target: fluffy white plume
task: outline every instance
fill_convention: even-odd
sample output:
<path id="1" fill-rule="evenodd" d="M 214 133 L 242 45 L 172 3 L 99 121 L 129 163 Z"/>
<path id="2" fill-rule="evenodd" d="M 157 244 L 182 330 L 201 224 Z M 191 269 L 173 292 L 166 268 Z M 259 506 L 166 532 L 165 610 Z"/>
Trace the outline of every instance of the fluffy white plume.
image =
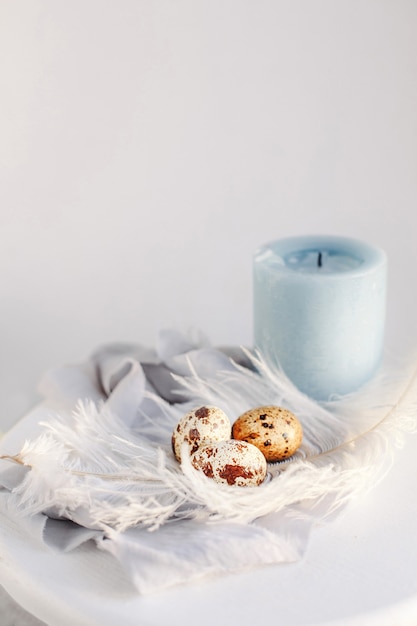
<path id="1" fill-rule="evenodd" d="M 309 514 L 311 507 L 321 504 L 325 514 L 329 514 L 361 490 L 371 488 L 388 470 L 394 448 L 400 444 L 405 432 L 417 429 L 417 368 L 402 369 L 397 381 L 392 374 L 382 374 L 358 393 L 321 406 L 300 393 L 282 373 L 271 368 L 259 356 L 248 354 L 256 370 L 236 365 L 213 377 L 200 378 L 189 363 L 190 376 L 175 376 L 189 399 L 184 403 L 170 404 L 149 391 L 146 398 L 158 405 L 158 417 L 141 416 L 141 428 L 128 429 L 106 406 L 79 402 L 76 411 L 70 416 L 53 415 L 43 424 L 44 432 L 38 438 L 27 442 L 16 456 L 8 458 L 29 468 L 23 480 L 13 493 L 23 513 L 30 514 L 41 511 L 69 518 L 87 527 L 122 530 L 140 524 L 153 530 L 173 519 L 184 518 L 246 522 L 300 503 L 296 510 Z M 300 449 L 289 461 L 269 465 L 269 477 L 260 487 L 244 488 L 217 484 L 193 468 L 186 453 L 181 468 L 171 452 L 171 433 L 182 413 L 200 404 L 218 405 L 227 413 L 232 421 L 249 408 L 272 404 L 284 406 L 295 413 L 303 425 L 304 439 Z"/>

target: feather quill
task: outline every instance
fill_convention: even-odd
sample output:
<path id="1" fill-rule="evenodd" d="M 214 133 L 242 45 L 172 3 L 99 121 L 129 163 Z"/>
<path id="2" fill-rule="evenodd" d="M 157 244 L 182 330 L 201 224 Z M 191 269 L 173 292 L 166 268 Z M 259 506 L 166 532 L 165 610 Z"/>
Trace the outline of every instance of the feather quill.
<path id="1" fill-rule="evenodd" d="M 282 372 L 272 367 L 257 354 L 246 353 L 254 368 L 250 369 L 231 362 L 231 367 L 210 377 L 200 377 L 189 360 L 189 376 L 175 376 L 187 401 L 170 404 L 150 391 L 145 392 L 146 398 L 158 407 L 158 420 L 141 414 L 141 428 L 131 430 L 106 405 L 79 401 L 71 417 L 52 414 L 43 424 L 43 434 L 25 443 L 17 455 L 0 457 L 30 468 L 20 484 L 14 489 L 13 496 L 23 514 L 42 512 L 71 519 L 91 528 L 124 530 L 138 524 L 152 531 L 173 520 L 184 518 L 214 522 L 228 520 L 246 524 L 260 517 L 294 507 L 298 515 L 308 515 L 321 504 L 325 516 L 331 514 L 359 492 L 370 488 L 385 475 L 391 465 L 393 452 L 402 442 L 406 432 L 415 431 L 417 426 L 417 366 L 401 371 L 401 377 L 385 372 L 360 392 L 325 404 L 318 404 L 298 391 Z M 293 411 L 303 424 L 304 438 L 300 450 L 288 461 L 269 465 L 269 477 L 260 487 L 243 488 L 217 484 L 193 468 L 186 453 L 181 466 L 175 461 L 170 448 L 171 433 L 182 413 L 199 404 L 219 405 L 233 420 L 251 407 L 269 404 L 283 405 Z"/>

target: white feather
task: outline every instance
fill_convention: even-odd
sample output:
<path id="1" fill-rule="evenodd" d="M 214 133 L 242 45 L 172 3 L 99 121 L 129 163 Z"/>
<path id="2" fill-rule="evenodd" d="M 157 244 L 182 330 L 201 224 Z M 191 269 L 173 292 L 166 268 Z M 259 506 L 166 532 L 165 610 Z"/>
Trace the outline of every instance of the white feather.
<path id="1" fill-rule="evenodd" d="M 153 420 L 142 414 L 141 429 L 132 431 L 103 404 L 98 406 L 91 402 L 79 402 L 71 418 L 54 414 L 43 424 L 44 432 L 36 439 L 27 442 L 16 456 L 6 458 L 30 468 L 22 482 L 14 491 L 14 496 L 23 514 L 31 514 L 42 511 L 69 518 L 93 528 L 122 530 L 140 524 L 152 530 L 174 519 L 189 518 L 216 521 L 227 519 L 243 523 L 303 503 L 297 510 L 309 516 L 311 507 L 325 503 L 324 514 L 330 514 L 361 490 L 371 488 L 389 468 L 394 448 L 400 444 L 405 432 L 415 430 L 417 425 L 417 368 L 403 369 L 395 381 L 392 372 L 383 374 L 358 393 L 320 405 L 298 391 L 282 372 L 271 368 L 259 355 L 248 354 L 256 371 L 235 364 L 230 369 L 207 378 L 199 377 L 189 361 L 189 377 L 176 377 L 183 387 L 187 403 L 171 405 L 149 391 L 146 398 L 157 404 L 160 416 Z M 269 478 L 260 487 L 246 488 L 217 484 L 193 468 L 186 453 L 181 467 L 171 453 L 171 434 L 181 414 L 200 404 L 218 405 L 227 413 L 232 421 L 243 412 L 255 406 L 273 404 L 285 406 L 295 413 L 303 424 L 304 438 L 300 450 L 287 462 L 269 465 Z"/>

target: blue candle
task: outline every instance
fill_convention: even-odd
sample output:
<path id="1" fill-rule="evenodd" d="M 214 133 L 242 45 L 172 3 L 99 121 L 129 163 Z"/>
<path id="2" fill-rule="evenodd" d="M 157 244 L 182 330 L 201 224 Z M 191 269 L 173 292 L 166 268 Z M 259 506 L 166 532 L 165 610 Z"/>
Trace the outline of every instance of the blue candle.
<path id="1" fill-rule="evenodd" d="M 357 389 L 372 377 L 381 362 L 384 339 L 386 284 L 386 256 L 382 250 L 357 240 L 331 236 L 306 236 L 288 238 L 266 244 L 256 252 L 254 260 L 254 323 L 255 345 L 264 357 L 274 365 L 279 365 L 300 390 L 318 400 L 327 400 L 336 395 L 342 395 Z"/>

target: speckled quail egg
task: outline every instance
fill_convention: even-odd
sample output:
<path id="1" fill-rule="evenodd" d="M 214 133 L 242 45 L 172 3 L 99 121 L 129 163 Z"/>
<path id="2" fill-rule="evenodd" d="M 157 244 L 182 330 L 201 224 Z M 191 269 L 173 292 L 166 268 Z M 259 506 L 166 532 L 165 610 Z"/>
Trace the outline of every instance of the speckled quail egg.
<path id="1" fill-rule="evenodd" d="M 263 482 L 266 476 L 267 468 L 266 459 L 259 449 L 251 444 L 243 441 L 237 441 L 233 439 L 212 443 L 206 443 L 201 445 L 198 449 L 191 457 L 191 463 L 194 468 L 204 473 L 207 477 L 212 478 L 215 482 L 238 486 L 256 486 Z"/>
<path id="2" fill-rule="evenodd" d="M 262 406 L 247 411 L 234 422 L 232 429 L 232 438 L 249 442 L 257 447 L 264 455 L 268 462 L 282 461 L 294 454 L 301 444 L 303 433 L 301 424 L 294 414 L 285 408 L 274 406 Z"/>
<path id="3" fill-rule="evenodd" d="M 184 442 L 188 444 L 191 454 L 195 452 L 202 442 L 222 441 L 230 438 L 231 434 L 231 424 L 229 419 L 225 413 L 219 408 L 214 406 L 201 406 L 188 413 L 181 418 L 172 435 L 172 448 L 177 460 L 181 462 L 181 448 Z"/>

